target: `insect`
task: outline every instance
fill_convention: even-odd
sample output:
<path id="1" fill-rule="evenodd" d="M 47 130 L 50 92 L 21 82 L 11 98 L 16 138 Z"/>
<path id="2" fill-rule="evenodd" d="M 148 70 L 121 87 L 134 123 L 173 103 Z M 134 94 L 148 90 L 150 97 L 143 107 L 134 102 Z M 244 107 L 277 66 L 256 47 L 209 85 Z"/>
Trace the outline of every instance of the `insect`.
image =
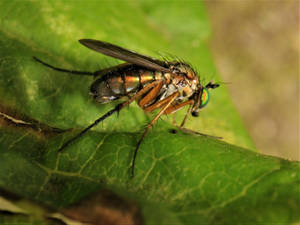
<path id="1" fill-rule="evenodd" d="M 164 114 L 169 114 L 174 113 L 185 106 L 189 106 L 182 122 L 178 128 L 185 132 L 191 132 L 206 136 L 211 136 L 183 128 L 188 115 L 197 116 L 200 109 L 207 105 L 209 98 L 209 89 L 219 88 L 219 84 L 210 82 L 203 86 L 200 82 L 196 73 L 189 64 L 181 61 L 165 61 L 151 58 L 109 43 L 97 40 L 89 39 L 82 39 L 78 42 L 89 48 L 105 55 L 125 61 L 125 63 L 105 69 L 94 72 L 77 71 L 64 69 L 52 66 L 34 57 L 35 60 L 44 65 L 58 71 L 80 75 L 94 76 L 95 79 L 90 88 L 90 93 L 96 101 L 103 104 L 127 97 L 126 100 L 116 105 L 114 108 L 103 115 L 75 136 L 63 144 L 58 151 L 61 151 L 100 122 L 117 112 L 134 101 L 137 101 L 138 105 L 145 111 L 150 112 L 160 108 L 160 110 L 147 126 L 138 142 L 136 146 L 131 164 L 131 176 L 133 178 L 136 159 L 139 147 L 146 136 L 149 130 L 158 119 Z"/>

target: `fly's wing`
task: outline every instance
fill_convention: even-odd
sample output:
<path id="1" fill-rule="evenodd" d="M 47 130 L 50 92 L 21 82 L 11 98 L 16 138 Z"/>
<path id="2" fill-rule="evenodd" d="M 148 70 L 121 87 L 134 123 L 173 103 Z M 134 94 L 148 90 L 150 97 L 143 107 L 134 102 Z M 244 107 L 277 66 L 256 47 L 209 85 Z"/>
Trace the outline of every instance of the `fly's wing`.
<path id="1" fill-rule="evenodd" d="M 164 72 L 171 72 L 168 68 L 164 67 L 165 63 L 162 61 L 154 59 L 134 52 L 115 45 L 106 42 L 90 39 L 80 39 L 79 42 L 89 48 L 96 51 L 108 56 L 123 60 L 127 62 L 151 69 Z"/>

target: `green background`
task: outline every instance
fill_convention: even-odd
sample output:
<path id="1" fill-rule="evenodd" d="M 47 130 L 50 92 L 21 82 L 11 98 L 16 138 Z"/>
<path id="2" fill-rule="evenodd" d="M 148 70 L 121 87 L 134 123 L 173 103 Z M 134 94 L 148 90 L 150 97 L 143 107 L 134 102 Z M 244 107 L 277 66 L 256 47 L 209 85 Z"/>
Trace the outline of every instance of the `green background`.
<path id="1" fill-rule="evenodd" d="M 203 5 L 197 2 L 130 2 L 61 2 L 57 1 L 25 2 L 4 1 L 0 3 L 0 107 L 3 114 L 28 122 L 41 128 L 37 130 L 18 124 L 1 123 L 0 186 L 19 195 L 59 209 L 77 201 L 94 191 L 108 187 L 125 198 L 134 199 L 143 213 L 144 224 L 218 224 L 273 223 L 288 224 L 299 221 L 299 163 L 292 162 L 258 154 L 230 100 L 225 85 L 212 91 L 210 104 L 200 112 L 200 117 L 188 119 L 187 127 L 194 130 L 223 137 L 223 141 L 179 133 L 175 134 L 169 133 L 172 118 L 164 116 L 151 131 L 142 144 L 138 155 L 134 180 L 129 178 L 129 166 L 136 143 L 153 114 L 146 114 L 134 103 L 118 115 L 113 115 L 67 149 L 61 154 L 57 154 L 57 149 L 68 139 L 113 107 L 114 104 L 96 105 L 88 94 L 93 78 L 68 75 L 51 70 L 33 61 L 31 56 L 36 56 L 53 65 L 71 69 L 93 71 L 118 64 L 117 60 L 96 53 L 80 45 L 77 40 L 84 38 L 103 40 L 154 57 L 165 54 L 174 55 L 187 60 L 199 71 L 200 79 L 220 81 L 207 45 L 210 35 L 210 29 Z M 64 129 L 75 128 L 69 132 L 58 134 L 49 127 Z M 182 109 L 177 118 L 181 119 L 186 111 Z M 2 221 L 10 221 L 4 217 Z"/>

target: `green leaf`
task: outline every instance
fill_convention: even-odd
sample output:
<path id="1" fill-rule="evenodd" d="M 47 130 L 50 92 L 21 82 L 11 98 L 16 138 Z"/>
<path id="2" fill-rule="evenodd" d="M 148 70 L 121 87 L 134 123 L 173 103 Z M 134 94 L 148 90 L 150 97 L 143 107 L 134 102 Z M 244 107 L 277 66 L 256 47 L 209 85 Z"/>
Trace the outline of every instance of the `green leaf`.
<path id="1" fill-rule="evenodd" d="M 237 113 L 232 105 L 225 86 L 212 91 L 211 103 L 200 113 L 199 118 L 190 118 L 187 124 L 188 128 L 205 133 L 223 137 L 223 141 L 181 133 L 169 134 L 172 118 L 164 117 L 154 127 L 144 140 L 138 154 L 134 179 L 129 179 L 129 169 L 135 147 L 147 123 L 154 114 L 146 114 L 134 103 L 118 115 L 113 115 L 59 154 L 57 150 L 67 140 L 112 108 L 114 104 L 96 105 L 88 95 L 89 87 L 93 80 L 89 77 L 74 76 L 54 71 L 32 60 L 33 55 L 53 65 L 76 70 L 94 71 L 120 63 L 114 59 L 96 53 L 80 45 L 77 41 L 82 38 L 91 38 L 107 41 L 144 54 L 159 57 L 157 51 L 166 52 L 183 58 L 195 65 L 201 78 L 219 80 L 207 44 L 210 34 L 210 30 L 202 3 L 160 2 L 107 2 L 82 1 L 70 2 L 54 1 L 26 2 L 4 1 L 0 4 L 0 119 L 0 186 L 19 195 L 47 204 L 56 209 L 65 208 L 97 190 L 104 188 L 109 188 L 125 198 L 136 201 L 143 213 L 144 224 L 218 224 L 273 223 L 288 224 L 299 221 L 299 163 L 261 155 L 237 146 L 255 149 Z M 186 110 L 181 110 L 177 116 L 179 122 L 183 117 Z M 60 135 L 59 129 L 76 128 Z"/>

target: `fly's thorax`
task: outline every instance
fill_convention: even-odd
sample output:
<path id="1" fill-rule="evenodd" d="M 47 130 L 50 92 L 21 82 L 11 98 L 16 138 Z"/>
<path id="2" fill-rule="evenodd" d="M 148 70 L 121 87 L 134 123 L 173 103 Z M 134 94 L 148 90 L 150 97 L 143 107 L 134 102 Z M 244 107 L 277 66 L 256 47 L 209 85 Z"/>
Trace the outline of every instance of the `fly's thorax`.
<path id="1" fill-rule="evenodd" d="M 178 87 L 183 89 L 183 90 L 182 94 L 186 96 L 191 96 L 194 92 L 198 90 L 199 79 L 197 75 L 193 69 L 189 64 L 181 62 L 175 62 L 174 64 L 170 66 L 170 68 L 176 75 L 175 82 L 178 82 Z"/>
<path id="2" fill-rule="evenodd" d="M 197 91 L 199 82 L 198 76 L 197 76 L 192 68 L 187 64 L 180 62 L 175 62 L 171 64 L 170 64 L 169 68 L 173 73 L 168 74 L 164 74 L 164 75 L 167 79 L 165 80 L 170 80 L 171 81 L 167 82 L 169 91 L 167 92 L 174 92 L 174 87 L 180 94 L 178 97 L 179 100 L 183 100 L 191 96 Z"/>
<path id="3" fill-rule="evenodd" d="M 174 74 L 176 74 L 181 75 L 185 77 L 189 80 L 193 80 L 198 78 L 197 77 L 196 73 L 190 65 L 186 63 L 182 62 L 173 62 L 172 64 L 171 62 L 169 67 Z"/>

